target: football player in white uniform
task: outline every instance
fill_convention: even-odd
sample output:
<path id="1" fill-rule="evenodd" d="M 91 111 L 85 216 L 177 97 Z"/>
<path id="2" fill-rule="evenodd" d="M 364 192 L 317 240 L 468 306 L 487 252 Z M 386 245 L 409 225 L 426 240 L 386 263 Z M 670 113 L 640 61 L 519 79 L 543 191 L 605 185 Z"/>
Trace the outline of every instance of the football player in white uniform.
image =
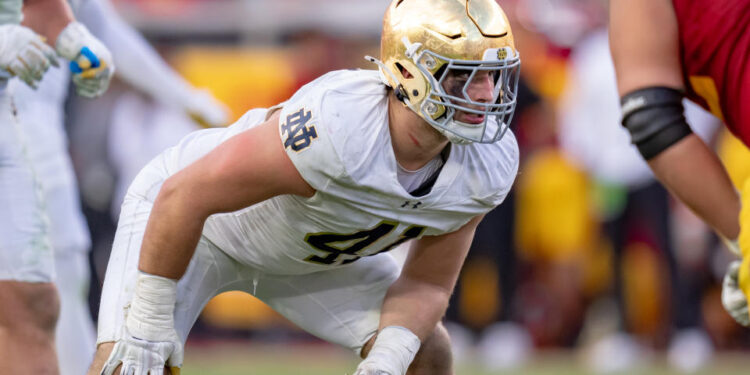
<path id="1" fill-rule="evenodd" d="M 381 47 L 380 71 L 347 70 L 330 72 L 298 90 L 289 100 L 273 108 L 251 110 L 231 127 L 194 132 L 150 162 L 135 179 L 124 200 L 100 305 L 97 355 L 88 374 L 136 373 L 161 374 L 165 368 L 179 368 L 183 361 L 183 344 L 191 327 L 208 299 L 225 290 L 241 290 L 253 294 L 306 331 L 352 350 L 364 357 L 355 374 L 453 374 L 449 337 L 440 323 L 475 229 L 484 214 L 503 201 L 513 182 L 518 168 L 518 146 L 507 126 L 514 110 L 520 61 L 506 16 L 494 0 L 394 0 L 385 15 Z M 413 239 L 408 257 L 401 271 L 387 251 Z"/>
<path id="2" fill-rule="evenodd" d="M 96 96 L 105 90 L 114 69 L 107 50 L 74 20 L 67 3 L 62 0 L 2 0 L 0 4 L 0 66 L 7 74 L 0 81 L 0 204 L 3 208 L 0 213 L 0 312 L 0 374 L 58 373 L 54 344 L 54 330 L 59 310 L 58 294 L 54 285 L 53 253 L 49 245 L 46 218 L 43 211 L 43 203 L 27 153 L 27 142 L 14 105 L 19 103 L 12 97 L 13 86 L 19 80 L 7 80 L 15 75 L 32 88 L 37 86 L 50 64 L 56 65 L 55 51 L 46 45 L 37 32 L 56 48 L 57 54 L 72 61 L 71 67 L 76 69 L 75 79 L 78 92 L 87 96 Z M 28 28 L 18 24 L 22 21 Z"/>
<path id="3" fill-rule="evenodd" d="M 70 75 L 67 69 L 51 69 L 34 90 L 15 80 L 9 83 L 16 106 L 18 122 L 28 141 L 27 150 L 41 188 L 45 212 L 49 219 L 49 237 L 54 255 L 55 281 L 60 297 L 60 313 L 55 337 L 61 375 L 77 375 L 85 373 L 93 358 L 95 341 L 95 329 L 88 306 L 87 291 L 90 278 L 88 260 L 90 241 L 88 229 L 80 209 L 77 185 L 68 150 L 64 124 L 64 106 Z M 91 0 L 69 1 L 75 18 L 110 48 L 112 59 L 118 69 L 118 77 L 166 105 L 181 108 L 212 126 L 226 125 L 227 112 L 212 98 L 193 88 L 166 64 L 140 34 L 122 20 L 107 1 Z"/>

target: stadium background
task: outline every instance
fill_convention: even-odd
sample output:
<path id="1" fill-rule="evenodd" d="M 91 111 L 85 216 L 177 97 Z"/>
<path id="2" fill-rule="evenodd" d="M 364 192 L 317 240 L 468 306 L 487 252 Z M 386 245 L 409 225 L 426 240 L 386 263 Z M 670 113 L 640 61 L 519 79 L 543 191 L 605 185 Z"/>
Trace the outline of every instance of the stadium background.
<path id="1" fill-rule="evenodd" d="M 662 374 L 688 372 L 723 374 L 746 373 L 750 334 L 731 320 L 720 305 L 720 281 L 731 255 L 697 218 L 673 199 L 667 202 L 673 257 L 667 258 L 649 210 L 637 211 L 627 221 L 624 249 L 616 260 L 608 230 L 612 218 L 628 209 L 628 184 L 602 180 L 564 142 L 571 130 L 563 126 L 572 96 L 580 108 L 587 108 L 586 95 L 575 96 L 575 50 L 606 27 L 606 0 L 500 0 L 511 21 L 522 60 L 523 89 L 513 127 L 521 145 L 522 163 L 513 195 L 483 223 L 446 318 L 454 338 L 460 374 L 518 373 L 529 374 L 568 374 L 615 372 Z M 276 105 L 308 81 L 332 69 L 373 67 L 362 58 L 366 54 L 377 56 L 381 17 L 388 0 L 115 0 L 117 11 L 151 41 L 172 66 L 196 86 L 207 88 L 230 108 L 234 120 L 250 108 Z M 91 304 L 94 317 L 98 307 L 99 286 L 104 273 L 122 192 L 138 167 L 193 128 L 185 116 L 165 108 L 116 80 L 105 97 L 94 102 L 70 99 L 68 122 L 71 149 L 93 238 Z M 252 297 L 229 292 L 214 299 L 205 310 L 188 341 L 184 374 L 342 374 L 356 367 L 354 356 L 302 333 Z M 708 126 L 707 139 L 717 147 L 737 182 L 744 178 L 747 157 L 742 147 L 715 126 Z M 678 345 L 680 333 L 697 333 L 697 339 Z M 625 166 L 610 165 L 612 174 L 627 173 Z M 614 264 L 619 264 L 620 277 L 615 277 Z M 616 122 L 598 126 L 618 127 Z"/>

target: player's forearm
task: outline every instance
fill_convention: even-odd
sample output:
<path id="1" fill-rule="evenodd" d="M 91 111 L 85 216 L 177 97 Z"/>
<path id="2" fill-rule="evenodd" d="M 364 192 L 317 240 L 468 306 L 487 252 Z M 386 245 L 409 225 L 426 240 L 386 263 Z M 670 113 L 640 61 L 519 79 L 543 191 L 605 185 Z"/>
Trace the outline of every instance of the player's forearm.
<path id="1" fill-rule="evenodd" d="M 648 161 L 650 166 L 659 180 L 674 194 L 719 233 L 729 239 L 736 239 L 739 232 L 739 223 L 740 201 L 739 196 L 717 156 L 696 135 L 690 135 L 662 152 Z"/>
<path id="2" fill-rule="evenodd" d="M 75 20 L 72 12 L 66 0 L 25 0 L 23 9 L 24 15 L 22 24 L 30 28 L 39 34 L 45 37 L 48 44 L 54 47 L 58 36 L 63 29 L 71 22 Z"/>
<path id="3" fill-rule="evenodd" d="M 401 326 L 409 329 L 423 341 L 432 333 L 435 327 L 446 311 L 452 290 L 429 283 L 413 279 L 399 278 L 389 289 L 384 300 L 382 308 L 379 329 L 390 326 Z"/>
<path id="4" fill-rule="evenodd" d="M 192 208 L 189 192 L 179 180 L 179 176 L 173 176 L 164 183 L 154 204 L 147 226 L 143 240 L 139 262 L 139 269 L 144 272 L 173 279 L 178 279 L 182 277 L 188 265 L 200 238 L 204 222 L 208 216 Z"/>

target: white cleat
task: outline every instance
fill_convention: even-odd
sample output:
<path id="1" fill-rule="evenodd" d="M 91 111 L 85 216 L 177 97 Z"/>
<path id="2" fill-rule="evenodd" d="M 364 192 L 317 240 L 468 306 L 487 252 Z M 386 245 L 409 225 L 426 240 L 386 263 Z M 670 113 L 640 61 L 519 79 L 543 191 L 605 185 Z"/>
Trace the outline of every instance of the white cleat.
<path id="1" fill-rule="evenodd" d="M 515 323 L 506 322 L 493 324 L 485 330 L 478 345 L 478 356 L 485 368 L 495 371 L 515 370 L 524 366 L 528 361 L 534 350 L 533 340 L 527 330 L 522 326 Z"/>
<path id="2" fill-rule="evenodd" d="M 624 333 L 615 333 L 597 340 L 587 351 L 585 358 L 587 367 L 593 372 L 599 374 L 631 373 L 634 368 L 644 364 L 644 360 L 647 356 L 646 350 L 631 335 Z"/>
<path id="3" fill-rule="evenodd" d="M 705 331 L 695 328 L 678 331 L 672 338 L 667 353 L 667 360 L 670 366 L 681 373 L 689 374 L 697 372 L 702 369 L 710 362 L 713 355 L 714 349 L 713 343 Z"/>

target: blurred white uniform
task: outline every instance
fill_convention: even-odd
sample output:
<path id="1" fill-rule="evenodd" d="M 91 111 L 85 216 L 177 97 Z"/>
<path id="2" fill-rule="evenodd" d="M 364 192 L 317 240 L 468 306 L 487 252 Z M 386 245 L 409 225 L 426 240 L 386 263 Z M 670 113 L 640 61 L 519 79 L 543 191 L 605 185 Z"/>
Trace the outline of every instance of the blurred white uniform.
<path id="1" fill-rule="evenodd" d="M 422 196 L 415 196 L 407 192 L 398 179 L 397 164 L 392 148 L 389 129 L 387 92 L 376 71 L 337 71 L 325 75 L 302 88 L 280 108 L 280 135 L 289 156 L 301 175 L 317 192 L 309 199 L 291 195 L 278 196 L 235 212 L 210 216 L 204 227 L 203 234 L 187 272 L 179 282 L 174 325 L 183 341 L 205 303 L 214 295 L 227 290 L 242 290 L 253 294 L 306 331 L 329 341 L 357 351 L 377 329 L 381 305 L 385 292 L 398 275 L 399 269 L 390 254 L 382 253 L 410 239 L 456 231 L 476 215 L 485 213 L 503 201 L 514 180 L 518 165 L 518 148 L 514 137 L 509 131 L 499 143 L 453 146 L 431 190 Z M 100 312 L 98 342 L 118 340 L 124 317 L 123 308 L 130 301 L 136 277 L 140 247 L 150 210 L 164 180 L 202 156 L 230 137 L 263 122 L 269 112 L 263 108 L 250 111 L 231 127 L 194 132 L 150 162 L 138 175 L 126 195 L 105 281 Z"/>
<path id="2" fill-rule="evenodd" d="M 83 373 L 93 357 L 94 329 L 87 301 L 89 278 L 88 252 L 90 241 L 87 227 L 81 211 L 76 180 L 68 152 L 64 124 L 64 101 L 68 91 L 69 75 L 66 67 L 48 70 L 37 90 L 33 90 L 17 79 L 11 82 L 21 130 L 28 140 L 28 153 L 37 175 L 43 195 L 45 213 L 49 220 L 49 236 L 54 255 L 55 281 L 60 295 L 61 309 L 56 332 L 56 344 L 61 374 L 68 375 Z"/>
<path id="3" fill-rule="evenodd" d="M 29 141 L 27 145 L 29 157 L 37 174 L 43 195 L 45 213 L 49 218 L 49 235 L 54 254 L 55 282 L 60 293 L 61 309 L 56 335 L 56 343 L 61 375 L 76 375 L 85 373 L 93 357 L 95 346 L 95 331 L 87 300 L 90 275 L 88 256 L 90 245 L 89 232 L 82 214 L 77 184 L 70 157 L 64 126 L 64 104 L 68 90 L 70 74 L 64 63 L 62 68 L 51 68 L 41 81 L 37 90 L 33 90 L 16 78 L 9 83 L 18 112 L 19 129 Z M 193 96 L 191 87 L 171 69 L 136 31 L 122 21 L 105 0 L 70 0 L 70 4 L 79 22 L 84 23 L 112 52 L 119 76 L 138 88 L 169 105 L 187 105 L 186 101 Z M 9 200 L 3 206 L 12 208 L 22 204 L 26 207 L 14 210 L 14 217 L 23 218 L 24 226 L 35 229 L 41 225 L 39 210 L 32 209 L 31 203 L 36 201 L 29 196 L 34 190 L 28 187 L 27 177 L 0 178 L 0 201 Z M 30 254 L 45 254 L 38 234 L 30 229 L 22 231 L 13 230 L 13 236 L 1 232 L 10 229 L 4 224 L 0 230 L 0 242 L 8 238 L 35 244 L 37 248 Z M 51 250 L 46 250 L 49 260 L 48 268 L 52 269 Z M 0 152 L 20 152 L 4 146 Z M 11 132 L 2 131 L 0 138 L 11 136 Z M 28 173 L 29 168 L 21 168 L 17 174 Z M 25 262 L 42 262 L 26 256 Z M 23 143 L 11 141 L 16 149 Z M 18 245 L 14 245 L 15 254 L 20 254 Z M 15 267 L 17 273 L 25 268 Z"/>
<path id="4" fill-rule="evenodd" d="M 53 254 L 47 236 L 47 221 L 44 215 L 43 202 L 38 183 L 30 162 L 27 150 L 27 141 L 16 116 L 11 92 L 12 88 L 6 87 L 7 80 L 0 78 L 0 208 L 0 280 L 9 280 L 29 282 L 52 282 L 54 277 Z M 19 79 L 12 79 L 11 82 L 23 84 Z"/>
<path id="5" fill-rule="evenodd" d="M 107 137 L 107 160 L 116 170 L 117 178 L 112 197 L 111 211 L 114 221 L 119 217 L 121 206 L 128 188 L 135 177 L 146 164 L 167 148 L 176 144 L 189 133 L 199 129 L 198 125 L 185 112 L 156 103 L 140 94 L 133 92 L 128 92 L 119 96 L 111 111 L 110 122 Z"/>
<path id="6" fill-rule="evenodd" d="M 12 96 L 14 84 L 26 87 L 19 79 L 9 79 L 7 73 L 0 73 L 0 208 L 0 280 L 9 280 L 29 282 L 50 282 L 54 279 L 53 255 L 47 236 L 47 221 L 44 216 L 42 196 L 29 160 L 26 137 L 18 121 L 15 104 Z M 22 0 L 7 0 L 0 2 L 0 24 L 19 24 L 22 18 L 21 12 Z"/>

